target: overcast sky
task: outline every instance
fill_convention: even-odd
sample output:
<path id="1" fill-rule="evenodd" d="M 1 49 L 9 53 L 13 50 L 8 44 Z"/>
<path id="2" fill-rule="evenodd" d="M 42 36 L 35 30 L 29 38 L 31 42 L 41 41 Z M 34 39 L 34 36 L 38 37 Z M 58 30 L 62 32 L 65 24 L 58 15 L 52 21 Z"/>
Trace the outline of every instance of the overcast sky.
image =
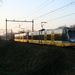
<path id="1" fill-rule="evenodd" d="M 42 26 L 46 29 L 53 29 L 58 27 L 61 26 L 65 25 L 68 26 L 75 24 L 75 0 L 4 0 L 2 1 L 4 2 L 0 3 L 0 29 L 5 29 L 6 21 L 5 23 L 6 18 L 8 20 L 20 20 L 24 21 L 25 20 L 30 21 L 34 20 L 34 29 L 37 30 L 41 29 L 41 22 L 48 22 Z M 19 22 L 21 23 L 8 22 L 8 29 L 19 30 L 17 29 L 24 28 L 25 28 L 25 30 L 33 28 L 32 27 L 32 23 L 23 23 Z M 19 27 L 20 24 L 20 28 Z"/>

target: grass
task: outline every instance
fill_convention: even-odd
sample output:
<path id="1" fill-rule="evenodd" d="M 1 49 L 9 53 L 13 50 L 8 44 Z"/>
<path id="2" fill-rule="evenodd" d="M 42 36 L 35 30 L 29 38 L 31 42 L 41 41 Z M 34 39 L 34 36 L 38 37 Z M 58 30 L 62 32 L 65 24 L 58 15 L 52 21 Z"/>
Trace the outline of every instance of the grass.
<path id="1" fill-rule="evenodd" d="M 65 61 L 65 55 L 63 49 L 64 48 L 51 46 L 41 45 L 27 44 L 23 43 L 9 42 L 7 43 L 1 43 L 0 48 L 0 75 L 23 75 L 27 74 L 32 71 L 40 67 L 41 66 L 42 66 L 47 63 L 50 63 L 52 66 L 52 64 L 54 65 L 53 69 L 55 73 L 59 72 L 58 73 L 63 71 L 65 69 L 63 68 L 68 69 L 66 68 L 70 65 L 68 65 L 65 67 L 66 63 L 65 63 L 64 59 Z"/>

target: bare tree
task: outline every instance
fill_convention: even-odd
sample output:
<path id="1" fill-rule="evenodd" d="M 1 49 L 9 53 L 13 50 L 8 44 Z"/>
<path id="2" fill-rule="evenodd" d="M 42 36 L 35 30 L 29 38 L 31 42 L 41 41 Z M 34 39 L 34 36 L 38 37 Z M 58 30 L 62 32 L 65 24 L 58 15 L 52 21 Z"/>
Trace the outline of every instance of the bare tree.
<path id="1" fill-rule="evenodd" d="M 70 24 L 70 28 L 75 28 L 75 24 L 71 25 Z"/>
<path id="2" fill-rule="evenodd" d="M 69 28 L 65 25 L 61 26 L 57 28 Z"/>

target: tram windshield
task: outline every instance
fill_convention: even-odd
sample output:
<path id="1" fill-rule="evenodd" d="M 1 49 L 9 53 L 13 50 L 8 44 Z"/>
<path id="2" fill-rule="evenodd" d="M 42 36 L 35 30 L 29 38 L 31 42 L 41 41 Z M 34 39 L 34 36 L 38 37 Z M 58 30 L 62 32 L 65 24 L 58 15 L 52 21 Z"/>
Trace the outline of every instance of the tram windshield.
<path id="1" fill-rule="evenodd" d="M 75 30 L 70 30 L 68 31 L 69 37 L 69 39 L 71 42 L 75 42 Z"/>

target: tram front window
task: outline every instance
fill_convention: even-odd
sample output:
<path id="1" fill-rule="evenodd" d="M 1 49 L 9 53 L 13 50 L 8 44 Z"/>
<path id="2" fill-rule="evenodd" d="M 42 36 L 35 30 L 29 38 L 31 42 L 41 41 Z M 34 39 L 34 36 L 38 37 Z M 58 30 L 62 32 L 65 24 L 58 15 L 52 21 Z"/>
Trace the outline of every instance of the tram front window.
<path id="1" fill-rule="evenodd" d="M 68 31 L 69 37 L 70 42 L 75 42 L 75 30 L 70 30 Z"/>

